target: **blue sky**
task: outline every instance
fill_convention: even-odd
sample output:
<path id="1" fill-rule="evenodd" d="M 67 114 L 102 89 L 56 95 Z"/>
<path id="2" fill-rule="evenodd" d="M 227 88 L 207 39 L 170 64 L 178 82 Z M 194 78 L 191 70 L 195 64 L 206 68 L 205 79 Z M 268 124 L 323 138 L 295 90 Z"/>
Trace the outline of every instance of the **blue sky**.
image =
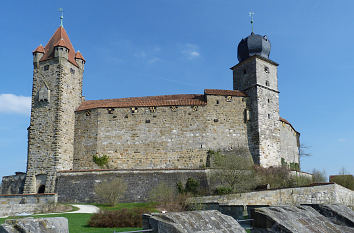
<path id="1" fill-rule="evenodd" d="M 68 0 L 54 1 L 2 1 L 0 23 L 2 31 L 0 39 L 0 64 L 1 69 L 0 102 L 0 176 L 10 175 L 17 171 L 25 171 L 27 147 L 27 128 L 29 124 L 29 108 L 32 80 L 32 52 L 41 42 L 44 46 L 59 25 L 59 17 L 58 8 L 64 8 L 64 26 L 67 31 L 75 49 L 79 49 L 87 61 L 85 69 L 83 91 L 87 99 L 97 99 L 185 93 L 203 93 L 204 88 L 232 89 L 232 74 L 229 68 L 237 63 L 237 45 L 241 38 L 249 35 L 251 30 L 248 14 L 249 10 L 255 12 L 255 32 L 262 35 L 266 34 L 272 43 L 270 58 L 279 64 L 280 115 L 292 123 L 301 134 L 301 142 L 310 147 L 309 151 L 313 156 L 302 159 L 302 169 L 309 172 L 314 168 L 327 171 L 327 175 L 336 174 L 343 168 L 353 174 L 354 170 L 354 101 L 354 26 L 354 1 L 301 0 L 297 1 L 269 0 L 240 1 L 232 0 L 134 0 L 96 1 Z"/>

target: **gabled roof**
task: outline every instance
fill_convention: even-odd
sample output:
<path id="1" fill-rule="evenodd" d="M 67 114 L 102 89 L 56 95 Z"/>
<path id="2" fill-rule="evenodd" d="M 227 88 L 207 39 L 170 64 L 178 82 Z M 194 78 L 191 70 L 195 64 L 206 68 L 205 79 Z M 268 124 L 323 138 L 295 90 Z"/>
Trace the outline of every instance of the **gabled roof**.
<path id="1" fill-rule="evenodd" d="M 43 48 L 42 44 L 38 46 L 33 52 L 33 54 L 36 53 L 45 53 L 44 46 Z"/>
<path id="2" fill-rule="evenodd" d="M 75 51 L 65 30 L 64 27 L 60 26 L 52 36 L 44 48 L 45 52 L 43 56 L 40 61 L 44 61 L 50 59 L 54 57 L 54 47 L 60 45 L 58 44 L 62 44 L 69 49 L 68 59 L 69 61 L 70 62 L 76 66 L 78 66 L 78 65 L 75 60 Z"/>
<path id="3" fill-rule="evenodd" d="M 79 107 L 76 111 L 81 111 L 90 109 L 101 108 L 114 108 L 137 107 L 148 107 L 171 106 L 196 106 L 207 105 L 203 95 L 199 94 L 180 94 L 178 95 L 174 95 L 152 96 L 140 97 L 124 98 L 116 99 L 94 100 L 84 101 Z"/>

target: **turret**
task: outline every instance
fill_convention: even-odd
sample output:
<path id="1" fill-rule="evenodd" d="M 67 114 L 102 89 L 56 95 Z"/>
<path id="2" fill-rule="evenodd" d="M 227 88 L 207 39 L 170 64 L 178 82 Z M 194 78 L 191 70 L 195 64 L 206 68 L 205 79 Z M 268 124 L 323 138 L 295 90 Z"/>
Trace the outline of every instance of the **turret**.
<path id="1" fill-rule="evenodd" d="M 68 59 L 69 51 L 70 50 L 66 44 L 65 40 L 62 38 L 55 44 L 54 45 L 54 57 L 61 57 L 67 59 Z"/>
<path id="2" fill-rule="evenodd" d="M 40 60 L 43 56 L 45 52 L 45 50 L 43 46 L 42 45 L 41 43 L 32 53 L 33 53 L 33 62 L 35 66 L 36 68 L 36 66 L 39 62 Z"/>
<path id="3" fill-rule="evenodd" d="M 78 50 L 75 55 L 75 60 L 78 65 L 80 68 L 81 69 L 83 70 L 84 69 L 84 65 L 86 61 L 82 55 L 79 50 Z"/>

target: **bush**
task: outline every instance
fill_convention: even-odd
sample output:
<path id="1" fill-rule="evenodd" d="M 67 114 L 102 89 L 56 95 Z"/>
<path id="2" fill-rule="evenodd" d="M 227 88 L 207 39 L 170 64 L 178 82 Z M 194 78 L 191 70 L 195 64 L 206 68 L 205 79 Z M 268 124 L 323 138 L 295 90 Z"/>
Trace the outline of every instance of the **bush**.
<path id="1" fill-rule="evenodd" d="M 110 181 L 105 181 L 101 183 L 97 184 L 96 184 L 94 189 L 97 196 L 102 199 L 103 202 L 112 206 L 116 205 L 126 192 L 127 186 L 125 182 L 119 178 L 116 178 Z"/>
<path id="2" fill-rule="evenodd" d="M 185 192 L 194 194 L 195 196 L 198 192 L 199 186 L 199 182 L 196 180 L 192 178 L 188 178 L 185 186 Z"/>
<path id="3" fill-rule="evenodd" d="M 110 158 L 106 155 L 101 156 L 97 155 L 93 155 L 93 162 L 98 165 L 98 166 L 102 168 L 103 167 L 107 165 L 108 163 L 108 159 Z"/>
<path id="4" fill-rule="evenodd" d="M 255 174 L 258 186 L 259 185 L 269 184 L 272 189 L 276 188 L 280 188 L 289 187 L 291 186 L 293 182 L 290 178 L 289 171 L 287 167 L 273 167 L 265 168 L 257 166 L 256 168 L 255 166 Z"/>
<path id="5" fill-rule="evenodd" d="M 338 184 L 342 186 L 352 190 L 354 191 L 354 176 L 352 175 L 333 175 L 335 176 L 330 176 L 330 182 L 333 182 Z"/>
<path id="6" fill-rule="evenodd" d="M 110 211 L 103 211 L 99 213 L 95 214 L 91 216 L 89 221 L 88 224 L 90 227 L 104 227 L 108 228 L 119 227 L 142 227 L 142 215 L 150 212 L 146 209 L 142 208 L 137 208 L 133 209 L 125 209 Z"/>
<path id="7" fill-rule="evenodd" d="M 164 183 L 161 183 L 155 187 L 150 193 L 149 197 L 150 201 L 157 203 L 159 208 L 162 209 L 170 211 L 182 211 L 186 209 L 186 200 L 191 196 L 190 193 L 183 192 L 181 193 L 177 193 L 175 189 L 170 187 Z M 177 188 L 184 185 L 182 185 L 179 181 L 179 183 L 177 183 Z"/>
<path id="8" fill-rule="evenodd" d="M 224 195 L 232 193 L 232 189 L 229 187 L 218 187 L 214 190 L 214 194 L 219 195 Z"/>

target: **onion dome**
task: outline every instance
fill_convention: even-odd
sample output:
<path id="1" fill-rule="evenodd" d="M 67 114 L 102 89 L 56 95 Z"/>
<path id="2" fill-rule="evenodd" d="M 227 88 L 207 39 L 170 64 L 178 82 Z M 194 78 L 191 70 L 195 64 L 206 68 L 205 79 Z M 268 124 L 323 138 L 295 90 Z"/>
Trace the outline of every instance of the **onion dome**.
<path id="1" fill-rule="evenodd" d="M 238 58 L 239 62 L 241 62 L 245 60 L 249 57 L 256 55 L 269 59 L 270 49 L 271 49 L 271 45 L 267 37 L 268 36 L 263 36 L 256 34 L 252 32 L 249 36 L 241 40 L 238 46 Z"/>

